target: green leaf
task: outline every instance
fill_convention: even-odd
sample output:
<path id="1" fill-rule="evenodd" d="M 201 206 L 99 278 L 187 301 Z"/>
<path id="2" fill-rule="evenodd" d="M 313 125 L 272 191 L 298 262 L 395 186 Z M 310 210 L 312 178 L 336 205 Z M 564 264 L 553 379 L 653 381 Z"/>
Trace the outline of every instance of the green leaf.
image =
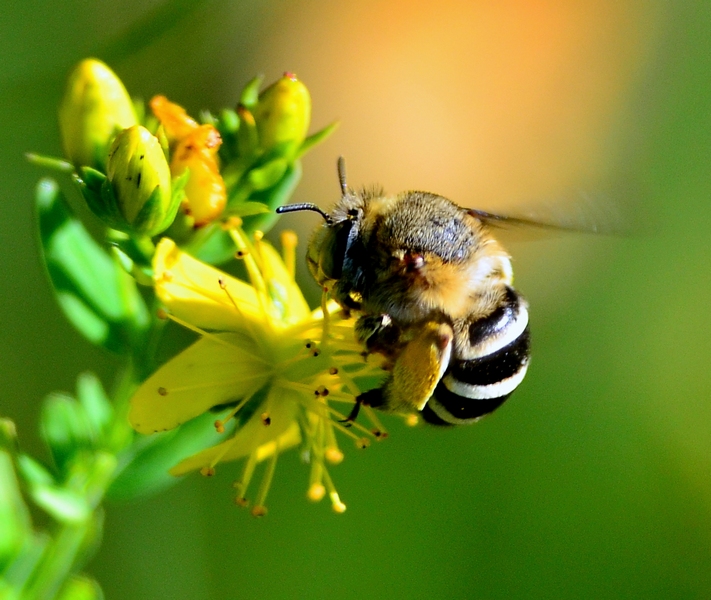
<path id="1" fill-rule="evenodd" d="M 31 533 L 31 523 L 29 513 L 21 494 L 10 453 L 4 450 L 0 450 L 0 525 L 0 573 L 4 572 L 8 564 L 17 556 L 25 542 L 25 538 Z"/>
<path id="2" fill-rule="evenodd" d="M 107 252 L 95 242 L 78 219 L 74 217 L 56 183 L 50 179 L 43 179 L 38 183 L 36 196 L 41 246 L 46 268 L 61 308 L 70 322 L 91 342 L 116 352 L 125 353 L 141 345 L 149 319 L 145 304 L 137 289 L 135 282 Z"/>
<path id="3" fill-rule="evenodd" d="M 294 157 L 298 159 L 307 152 L 330 136 L 338 127 L 340 123 L 337 121 L 330 124 L 319 131 L 305 138 Z"/>
<path id="4" fill-rule="evenodd" d="M 252 189 L 256 191 L 262 191 L 275 185 L 284 175 L 288 167 L 288 163 L 284 158 L 279 158 L 271 161 L 260 167 L 256 168 L 250 170 L 247 176 Z"/>
<path id="5" fill-rule="evenodd" d="M 263 75 L 258 75 L 248 82 L 242 91 L 240 99 L 240 104 L 251 110 L 257 105 L 259 98 L 259 89 L 263 81 L 264 77 Z"/>
<path id="6" fill-rule="evenodd" d="M 42 408 L 40 423 L 42 437 L 49 448 L 52 458 L 60 473 L 65 473 L 71 463 L 80 452 L 91 450 L 98 446 L 98 441 L 90 420 L 84 407 L 67 394 L 53 393 L 46 398 Z"/>
<path id="7" fill-rule="evenodd" d="M 255 193 L 250 196 L 250 200 L 263 203 L 268 209 L 269 213 L 247 217 L 244 220 L 243 227 L 246 232 L 250 233 L 256 230 L 267 231 L 273 226 L 279 216 L 275 212 L 277 207 L 287 203 L 301 178 L 302 170 L 300 162 L 297 161 L 290 165 L 287 169 L 280 181 L 271 188 Z"/>
<path id="8" fill-rule="evenodd" d="M 169 487 L 178 481 L 176 477 L 169 474 L 168 470 L 185 458 L 225 439 L 225 434 L 217 434 L 212 424 L 216 415 L 208 412 L 169 432 L 143 437 L 139 437 L 127 456 L 121 458 L 126 461 L 121 471 L 112 483 L 108 491 L 108 497 L 115 500 L 128 500 L 156 493 Z"/>
<path id="9" fill-rule="evenodd" d="M 114 412 L 113 407 L 100 381 L 96 375 L 90 372 L 85 372 L 79 375 L 77 383 L 77 397 L 80 404 L 83 408 L 89 423 L 92 430 L 92 437 L 103 446 L 106 441 L 113 419 Z"/>
<path id="10" fill-rule="evenodd" d="M 62 587 L 57 597 L 57 600 L 103 600 L 104 595 L 98 583 L 94 580 L 84 575 L 71 577 Z"/>
<path id="11" fill-rule="evenodd" d="M 26 153 L 25 156 L 29 162 L 35 165 L 64 173 L 71 173 L 74 171 L 74 167 L 71 162 L 65 160 L 60 158 L 43 155 L 32 153 Z"/>
<path id="12" fill-rule="evenodd" d="M 37 485 L 30 488 L 29 492 L 31 497 L 35 504 L 46 512 L 53 518 L 58 521 L 64 523 L 79 523 L 85 521 L 92 514 L 92 510 L 84 497 L 70 489 L 54 486 Z"/>
<path id="13" fill-rule="evenodd" d="M 267 206 L 259 202 L 248 202 L 250 201 L 241 203 L 233 208 L 229 213 L 242 217 L 251 216 L 270 212 Z"/>

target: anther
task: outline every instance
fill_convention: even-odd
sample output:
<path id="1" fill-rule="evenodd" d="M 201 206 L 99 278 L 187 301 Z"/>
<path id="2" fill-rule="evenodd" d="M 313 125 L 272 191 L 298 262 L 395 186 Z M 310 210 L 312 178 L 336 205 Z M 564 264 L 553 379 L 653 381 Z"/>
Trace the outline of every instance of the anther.
<path id="1" fill-rule="evenodd" d="M 215 420 L 214 425 L 216 432 L 220 434 L 225 432 L 224 422 L 220 420 Z"/>
<path id="2" fill-rule="evenodd" d="M 415 414 L 410 414 L 406 416 L 405 421 L 406 425 L 412 427 L 416 426 L 418 424 L 419 420 L 418 416 Z"/>
<path id="3" fill-rule="evenodd" d="M 169 318 L 169 314 L 165 309 L 161 308 L 159 308 L 156 312 L 156 314 L 157 318 L 161 320 L 165 320 Z"/>
<path id="4" fill-rule="evenodd" d="M 370 445 L 370 440 L 367 438 L 359 438 L 355 443 L 357 448 L 360 449 L 364 449 L 369 447 Z"/>
<path id="5" fill-rule="evenodd" d="M 212 467 L 204 467 L 200 469 L 200 474 L 206 477 L 211 477 L 215 475 L 215 469 Z"/>
<path id="6" fill-rule="evenodd" d="M 271 419 L 268 413 L 264 412 L 260 416 L 262 422 L 264 426 L 269 426 L 271 423 Z"/>
<path id="7" fill-rule="evenodd" d="M 307 498 L 314 502 L 320 501 L 324 497 L 326 493 L 326 489 L 324 485 L 320 483 L 315 483 L 311 485 L 307 492 Z"/>
<path id="8" fill-rule="evenodd" d="M 388 432 L 379 430 L 377 429 L 373 429 L 372 432 L 373 436 L 377 439 L 385 439 L 389 437 L 389 436 Z"/>
<path id="9" fill-rule="evenodd" d="M 226 283 L 224 279 L 220 277 L 218 280 L 219 287 L 224 290 L 227 288 Z"/>
<path id="10" fill-rule="evenodd" d="M 261 505 L 255 505 L 251 510 L 251 512 L 252 516 L 257 517 L 262 517 L 266 515 L 268 511 L 266 507 Z"/>
<path id="11" fill-rule="evenodd" d="M 315 390 L 315 395 L 325 397 L 329 395 L 329 389 L 322 385 Z"/>
<path id="12" fill-rule="evenodd" d="M 337 367 L 331 367 L 328 372 L 329 372 L 330 375 L 337 375 L 339 371 Z"/>
<path id="13" fill-rule="evenodd" d="M 244 258 L 248 253 L 248 251 L 246 250 L 237 250 L 235 253 L 235 258 L 240 259 Z"/>
<path id="14" fill-rule="evenodd" d="M 236 496 L 234 499 L 234 503 L 238 506 L 242 507 L 246 507 L 249 505 L 249 501 L 245 498 L 242 496 Z"/>
<path id="15" fill-rule="evenodd" d="M 159 395 L 164 396 L 166 396 L 168 393 L 167 389 L 164 387 L 159 387 L 157 391 Z"/>
<path id="16" fill-rule="evenodd" d="M 343 461 L 344 455 L 342 451 L 337 447 L 331 447 L 325 448 L 324 454 L 324 458 L 330 463 L 335 465 L 340 463 Z"/>
<path id="17" fill-rule="evenodd" d="M 264 236 L 264 232 L 257 230 L 256 230 L 253 235 L 254 240 L 257 242 L 261 241 L 262 240 Z"/>

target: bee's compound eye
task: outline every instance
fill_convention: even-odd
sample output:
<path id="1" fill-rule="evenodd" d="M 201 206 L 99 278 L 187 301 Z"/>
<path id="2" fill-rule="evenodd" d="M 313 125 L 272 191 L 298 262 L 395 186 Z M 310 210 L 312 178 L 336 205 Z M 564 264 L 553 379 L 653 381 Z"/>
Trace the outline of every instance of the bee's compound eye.
<path id="1" fill-rule="evenodd" d="M 353 224 L 352 220 L 344 220 L 330 227 L 322 246 L 319 258 L 319 267 L 324 276 L 328 279 L 336 280 L 341 277 L 350 234 Z"/>

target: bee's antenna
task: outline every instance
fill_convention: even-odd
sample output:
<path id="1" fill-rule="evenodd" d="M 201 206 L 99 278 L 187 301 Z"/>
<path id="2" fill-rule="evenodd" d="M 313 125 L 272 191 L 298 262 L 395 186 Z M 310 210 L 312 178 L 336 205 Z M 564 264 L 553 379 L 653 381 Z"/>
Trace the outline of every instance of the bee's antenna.
<path id="1" fill-rule="evenodd" d="M 279 214 L 290 212 L 302 211 L 305 210 L 317 212 L 323 217 L 328 224 L 332 224 L 333 221 L 330 215 L 313 203 L 298 203 L 281 206 L 275 210 Z"/>
<path id="2" fill-rule="evenodd" d="M 347 184 L 346 175 L 345 160 L 343 156 L 339 156 L 337 163 L 337 167 L 339 182 L 341 188 L 342 196 L 345 196 L 347 192 Z"/>

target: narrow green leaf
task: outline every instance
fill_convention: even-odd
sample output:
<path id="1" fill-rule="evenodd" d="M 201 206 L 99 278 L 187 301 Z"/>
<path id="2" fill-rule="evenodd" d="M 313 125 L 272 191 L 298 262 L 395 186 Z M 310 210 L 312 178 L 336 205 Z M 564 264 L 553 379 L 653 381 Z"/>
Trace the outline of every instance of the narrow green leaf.
<path id="1" fill-rule="evenodd" d="M 104 595 L 98 583 L 94 580 L 84 575 L 72 576 L 62 587 L 57 597 L 57 600 L 103 600 Z"/>
<path id="2" fill-rule="evenodd" d="M 106 442 L 106 437 L 109 433 L 114 413 L 113 407 L 100 381 L 96 375 L 90 372 L 85 372 L 79 375 L 77 383 L 77 397 L 87 417 L 92 430 L 93 437 L 102 445 Z"/>
<path id="3" fill-rule="evenodd" d="M 32 153 L 26 153 L 25 156 L 29 162 L 35 165 L 64 173 L 71 173 L 74 171 L 74 167 L 71 162 L 65 160 L 60 158 L 43 155 Z"/>
<path id="4" fill-rule="evenodd" d="M 20 551 L 31 531 L 31 523 L 29 513 L 21 494 L 10 453 L 4 450 L 0 450 L 0 525 L 0 573 L 3 573 L 8 565 Z"/>
<path id="5" fill-rule="evenodd" d="M 38 485 L 30 488 L 29 492 L 31 497 L 35 504 L 46 512 L 53 518 L 58 521 L 64 523 L 79 523 L 85 521 L 92 513 L 91 507 L 87 503 L 84 497 L 73 491 L 68 489 L 55 486 L 50 486 Z"/>
<path id="6" fill-rule="evenodd" d="M 269 212 L 264 214 L 247 217 L 244 219 L 243 228 L 248 232 L 259 230 L 266 232 L 273 226 L 279 216 L 275 212 L 277 207 L 287 203 L 294 191 L 301 177 L 302 171 L 300 161 L 296 161 L 288 168 L 279 182 L 274 186 L 266 190 L 252 194 L 249 200 L 261 202 L 268 208 Z"/>
<path id="7" fill-rule="evenodd" d="M 71 397 L 65 394 L 53 393 L 46 398 L 42 408 L 40 421 L 41 435 L 48 447 L 59 473 L 64 473 L 70 464 L 78 454 L 86 450 L 91 450 L 98 446 L 94 430 L 84 407 Z"/>
<path id="8" fill-rule="evenodd" d="M 50 179 L 43 179 L 38 183 L 36 199 L 41 247 L 46 268 L 60 305 L 69 321 L 91 342 L 117 352 L 126 353 L 140 344 L 149 320 L 146 306 L 136 287 L 136 283 L 106 251 L 96 243 L 83 226 L 72 214 L 56 183 Z"/>
<path id="9" fill-rule="evenodd" d="M 239 103 L 251 110 L 257 105 L 259 97 L 259 89 L 263 81 L 264 77 L 263 75 L 258 75 L 248 82 L 242 91 Z"/>
<path id="10" fill-rule="evenodd" d="M 305 138 L 297 152 L 295 158 L 299 158 L 314 147 L 329 137 L 338 127 L 340 123 L 337 121 L 332 123 L 315 133 Z"/>
<path id="11" fill-rule="evenodd" d="M 284 175 L 289 165 L 285 159 L 282 158 L 273 160 L 260 167 L 256 168 L 250 170 L 247 176 L 252 189 L 256 191 L 262 191 L 275 185 Z"/>
<path id="12" fill-rule="evenodd" d="M 126 462 L 121 471 L 112 483 L 108 491 L 108 497 L 115 500 L 128 500 L 156 493 L 171 486 L 177 482 L 177 478 L 168 473 L 169 469 L 177 464 L 183 459 L 199 451 L 224 439 L 225 434 L 217 434 L 211 425 L 216 416 L 208 412 L 184 424 L 173 431 L 140 438 L 130 455 L 123 457 Z"/>

